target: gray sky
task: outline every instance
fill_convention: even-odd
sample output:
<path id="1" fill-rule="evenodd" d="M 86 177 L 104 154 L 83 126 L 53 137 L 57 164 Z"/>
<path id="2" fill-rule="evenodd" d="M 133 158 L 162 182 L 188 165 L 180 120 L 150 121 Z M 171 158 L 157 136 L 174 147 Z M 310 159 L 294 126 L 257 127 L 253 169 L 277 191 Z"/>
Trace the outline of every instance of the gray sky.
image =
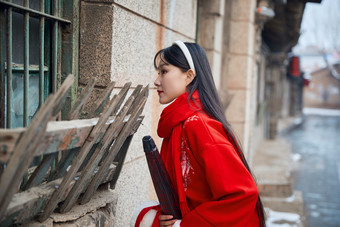
<path id="1" fill-rule="evenodd" d="M 298 43 L 299 47 L 305 47 L 311 45 L 315 45 L 321 48 L 327 49 L 336 47 L 339 52 L 340 48 L 340 0 L 323 0 L 321 4 L 311 3 L 307 3 L 306 6 L 301 26 L 301 35 Z"/>

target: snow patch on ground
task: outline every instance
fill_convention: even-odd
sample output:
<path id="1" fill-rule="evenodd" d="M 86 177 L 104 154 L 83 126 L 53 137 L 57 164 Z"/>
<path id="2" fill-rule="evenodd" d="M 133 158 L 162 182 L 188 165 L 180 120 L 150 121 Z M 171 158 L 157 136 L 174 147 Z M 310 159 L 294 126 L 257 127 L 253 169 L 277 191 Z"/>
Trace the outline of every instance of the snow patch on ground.
<path id="1" fill-rule="evenodd" d="M 267 218 L 266 223 L 267 227 L 298 227 L 301 221 L 300 216 L 300 215 L 293 213 L 284 212 L 280 212 L 274 211 L 268 208 L 265 208 L 266 214 L 267 214 Z"/>
<path id="2" fill-rule="evenodd" d="M 301 155 L 296 153 L 292 154 L 291 153 L 291 158 L 293 162 L 297 162 L 301 160 Z"/>
<path id="3" fill-rule="evenodd" d="M 340 116 L 340 110 L 334 109 L 330 109 L 314 108 L 303 108 L 303 113 L 307 115 L 313 115 L 330 116 Z"/>

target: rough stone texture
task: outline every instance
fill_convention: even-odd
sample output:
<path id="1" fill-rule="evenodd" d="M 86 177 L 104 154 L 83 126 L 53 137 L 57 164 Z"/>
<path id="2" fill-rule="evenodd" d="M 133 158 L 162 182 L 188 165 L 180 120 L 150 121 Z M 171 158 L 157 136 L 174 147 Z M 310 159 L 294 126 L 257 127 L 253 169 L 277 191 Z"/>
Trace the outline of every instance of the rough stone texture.
<path id="1" fill-rule="evenodd" d="M 254 43 L 255 39 L 254 34 L 254 24 L 250 23 L 251 22 L 235 21 L 231 21 L 230 26 L 230 52 L 236 54 L 253 55 L 254 49 Z"/>
<path id="2" fill-rule="evenodd" d="M 224 13 L 224 1 L 216 0 L 210 0 L 206 1 L 202 1 L 200 2 L 201 6 L 205 13 L 210 14 L 223 15 Z"/>
<path id="3" fill-rule="evenodd" d="M 146 20 L 141 19 L 140 17 L 127 11 L 115 6 L 114 9 L 114 18 L 118 18 L 113 23 L 113 45 L 112 68 L 111 81 L 118 81 L 117 86 L 121 86 L 125 82 L 129 81 L 133 82 L 132 86 L 139 84 L 147 85 L 148 84 L 152 85 L 156 74 L 153 65 L 153 59 L 157 49 L 157 43 L 156 36 L 158 25 Z M 175 40 L 180 39 L 184 41 L 193 41 L 175 32 L 164 29 L 163 32 L 163 38 L 164 42 L 161 43 L 163 47 L 168 46 Z"/>
<path id="4" fill-rule="evenodd" d="M 173 0 L 169 1 L 165 1 L 164 8 L 165 16 L 164 20 L 165 18 L 164 25 L 182 34 L 186 34 L 187 38 L 195 39 L 196 25 L 197 2 L 197 0 L 182 1 L 178 1 Z"/>
<path id="5" fill-rule="evenodd" d="M 141 15 L 154 21 L 159 22 L 160 20 L 160 11 L 161 1 L 157 0 L 145 0 L 141 1 L 137 0 L 115 0 L 114 2 L 117 4 L 129 9 L 136 13 Z"/>
<path id="6" fill-rule="evenodd" d="M 195 40 L 184 36 L 180 34 L 167 29 L 163 29 L 163 35 L 162 44 L 162 48 L 165 48 L 171 45 L 172 45 L 173 42 L 177 40 L 180 40 L 184 42 L 195 42 Z"/>
<path id="7" fill-rule="evenodd" d="M 92 227 L 100 226 L 104 226 L 106 227 L 113 226 L 116 210 L 115 212 L 115 207 L 117 203 L 117 197 L 114 192 L 107 190 L 97 191 L 91 200 L 87 204 L 74 206 L 70 211 L 64 214 L 57 213 L 53 213 L 50 218 L 43 222 L 42 223 L 34 221 L 25 224 L 22 226 L 33 227 L 64 227 L 87 226 L 94 226 Z"/>
<path id="8" fill-rule="evenodd" d="M 226 7 L 226 19 L 224 22 L 224 28 L 228 30 L 229 37 L 224 39 L 224 43 L 223 50 L 229 52 L 224 54 L 224 61 L 227 65 L 222 67 L 229 73 L 223 75 L 223 85 L 227 87 L 231 93 L 235 94 L 227 111 L 227 117 L 232 125 L 236 125 L 242 135 L 240 135 L 244 150 L 245 156 L 252 157 L 253 150 L 251 147 L 252 143 L 251 138 L 251 134 L 254 123 L 254 118 L 255 112 L 253 111 L 256 106 L 256 101 L 254 97 L 256 89 L 256 82 L 255 84 L 256 75 L 254 72 L 255 68 L 254 64 L 255 26 L 251 15 L 248 17 L 242 17 L 246 12 L 250 12 L 250 14 L 254 14 L 255 10 L 255 2 L 251 3 L 243 1 L 237 2 L 239 1 L 233 0 L 230 7 Z M 242 12 L 239 17 L 234 15 L 238 12 Z"/>
<path id="9" fill-rule="evenodd" d="M 220 90 L 221 86 L 221 64 L 222 58 L 221 54 L 222 50 L 223 25 L 224 7 L 224 1 L 200 1 L 200 9 L 201 13 L 200 18 L 198 42 L 206 51 L 207 55 L 211 68 L 217 90 Z"/>
<path id="10" fill-rule="evenodd" d="M 292 148 L 288 142 L 283 139 L 276 139 L 274 140 L 266 140 L 257 150 L 253 160 L 254 167 L 253 169 L 258 181 L 258 186 L 261 194 L 265 196 L 278 197 L 287 197 L 292 195 L 291 174 L 291 162 L 290 156 Z"/>
<path id="11" fill-rule="evenodd" d="M 248 84 L 249 83 L 246 83 L 247 79 L 252 75 L 252 64 L 253 59 L 249 56 L 246 56 L 236 55 L 230 58 L 229 57 L 228 77 L 225 78 L 226 83 L 227 83 L 229 88 L 232 89 L 237 89 L 235 88 L 242 89 L 248 89 L 250 88 Z"/>
<path id="12" fill-rule="evenodd" d="M 245 21 L 255 22 L 254 21 L 255 14 L 256 0 L 238 0 L 236 1 L 232 1 L 232 11 L 231 9 L 232 15 L 231 13 L 232 20 Z"/>
<path id="13" fill-rule="evenodd" d="M 223 24 L 224 6 L 223 1 L 219 1 L 214 3 L 210 3 L 210 1 L 203 1 L 203 5 L 201 7 L 202 13 L 200 25 L 200 31 L 201 31 L 199 35 L 198 40 L 201 45 L 208 50 L 216 50 L 220 52 L 222 51 Z M 211 7 L 208 6 L 213 6 Z"/>
<path id="14" fill-rule="evenodd" d="M 246 107 L 244 104 L 245 102 L 246 104 L 247 94 L 248 90 L 230 90 L 231 94 L 233 94 L 233 98 L 227 110 L 227 117 L 228 121 L 232 122 L 243 123 L 245 122 Z M 240 105 L 240 103 L 244 103 L 242 104 L 244 105 Z"/>
<path id="15" fill-rule="evenodd" d="M 79 83 L 86 84 L 89 79 L 94 76 L 97 76 L 97 86 L 106 86 L 110 81 L 111 70 L 112 38 L 113 6 L 108 4 L 102 5 L 83 2 L 82 1 L 81 6 L 80 24 L 81 23 L 80 33 L 79 68 Z"/>
<path id="16" fill-rule="evenodd" d="M 129 226 L 130 219 L 133 212 L 143 201 L 149 200 L 149 187 L 151 180 L 149 172 L 145 158 L 140 158 L 133 161 L 124 164 L 121 174 L 117 183 L 115 191 L 118 197 L 117 214 L 115 218 L 115 222 L 114 226 L 120 227 L 121 226 Z"/>
<path id="17" fill-rule="evenodd" d="M 211 67 L 212 73 L 217 90 L 219 90 L 219 89 L 221 85 L 221 54 L 215 51 L 206 51 L 207 56 Z"/>
<path id="18" fill-rule="evenodd" d="M 116 86 L 121 86 L 126 82 L 133 82 L 132 86 L 136 86 L 138 84 L 142 84 L 144 85 L 153 83 L 155 72 L 153 66 L 153 59 L 156 49 L 156 25 L 133 14 L 118 7 L 114 7 L 113 35 L 112 52 L 113 53 L 112 60 L 112 73 L 110 76 L 111 81 L 117 81 Z"/>

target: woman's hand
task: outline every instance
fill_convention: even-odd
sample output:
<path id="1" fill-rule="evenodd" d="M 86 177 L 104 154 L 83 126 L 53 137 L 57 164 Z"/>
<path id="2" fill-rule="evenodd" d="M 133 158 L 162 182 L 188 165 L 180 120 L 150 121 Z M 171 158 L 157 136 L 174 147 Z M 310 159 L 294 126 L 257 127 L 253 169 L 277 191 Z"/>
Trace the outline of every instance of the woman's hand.
<path id="1" fill-rule="evenodd" d="M 174 217 L 171 215 L 167 215 L 161 214 L 159 217 L 159 223 L 160 227 L 171 227 L 177 220 L 175 219 L 171 219 Z"/>

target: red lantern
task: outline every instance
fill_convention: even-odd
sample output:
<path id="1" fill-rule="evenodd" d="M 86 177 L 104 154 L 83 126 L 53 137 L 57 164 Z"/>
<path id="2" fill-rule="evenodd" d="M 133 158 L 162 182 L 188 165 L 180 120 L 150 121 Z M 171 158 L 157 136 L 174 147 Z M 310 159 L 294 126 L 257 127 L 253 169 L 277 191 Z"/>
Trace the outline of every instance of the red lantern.
<path id="1" fill-rule="evenodd" d="M 297 56 L 293 56 L 291 59 L 290 65 L 290 69 L 289 73 L 293 76 L 297 76 L 296 77 L 300 76 L 300 66 L 299 57 Z"/>

